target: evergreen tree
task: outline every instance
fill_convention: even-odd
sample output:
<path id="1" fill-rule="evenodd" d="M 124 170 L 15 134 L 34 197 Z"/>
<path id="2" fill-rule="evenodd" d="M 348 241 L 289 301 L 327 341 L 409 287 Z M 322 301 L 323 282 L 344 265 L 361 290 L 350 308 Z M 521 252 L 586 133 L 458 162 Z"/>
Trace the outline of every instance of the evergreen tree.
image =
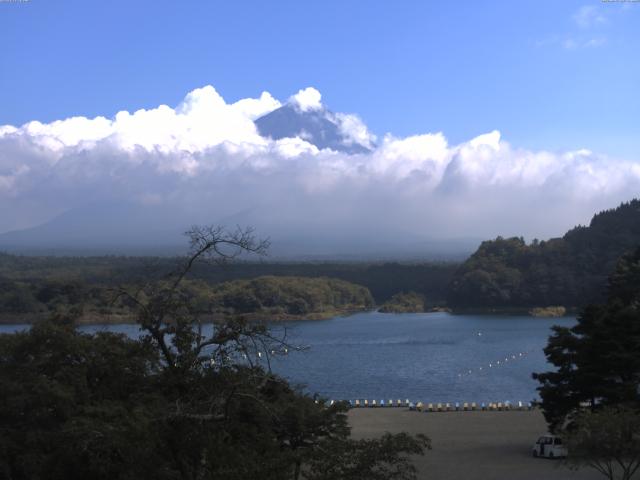
<path id="1" fill-rule="evenodd" d="M 620 259 L 614 274 L 610 277 L 607 302 L 603 305 L 590 305 L 582 311 L 575 326 L 571 328 L 555 327 L 545 351 L 548 360 L 557 370 L 533 375 L 541 384 L 539 390 L 545 416 L 552 429 L 560 427 L 576 413 L 581 405 L 590 405 L 593 410 L 601 406 L 622 404 L 640 406 L 640 248 Z"/>

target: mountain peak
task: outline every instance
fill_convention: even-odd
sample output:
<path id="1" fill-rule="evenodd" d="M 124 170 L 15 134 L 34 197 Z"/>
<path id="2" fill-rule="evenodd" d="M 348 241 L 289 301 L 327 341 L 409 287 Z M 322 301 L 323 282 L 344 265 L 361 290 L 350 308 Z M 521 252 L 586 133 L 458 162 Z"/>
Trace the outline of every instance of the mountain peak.
<path id="1" fill-rule="evenodd" d="M 330 149 L 349 154 L 368 153 L 375 147 L 374 139 L 358 116 L 331 112 L 321 102 L 321 93 L 313 87 L 308 87 L 289 98 L 288 103 L 254 121 L 260 135 L 271 138 L 275 140 L 298 137 L 314 145 L 320 149 Z"/>

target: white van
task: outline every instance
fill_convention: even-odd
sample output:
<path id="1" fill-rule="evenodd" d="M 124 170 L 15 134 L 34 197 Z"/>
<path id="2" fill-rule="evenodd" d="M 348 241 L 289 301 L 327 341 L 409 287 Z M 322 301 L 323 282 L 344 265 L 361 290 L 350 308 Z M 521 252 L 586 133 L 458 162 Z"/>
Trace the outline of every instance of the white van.
<path id="1" fill-rule="evenodd" d="M 553 435 L 542 435 L 534 445 L 532 453 L 534 457 L 556 458 L 567 457 L 567 450 L 560 437 Z"/>

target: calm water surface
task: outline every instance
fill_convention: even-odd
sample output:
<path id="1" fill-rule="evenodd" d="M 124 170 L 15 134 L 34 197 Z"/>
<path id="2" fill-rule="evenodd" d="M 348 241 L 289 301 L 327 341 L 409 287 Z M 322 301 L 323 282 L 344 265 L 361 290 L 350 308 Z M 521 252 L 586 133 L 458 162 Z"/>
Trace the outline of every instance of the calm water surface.
<path id="1" fill-rule="evenodd" d="M 467 315 L 451 315 L 443 313 L 405 314 L 388 314 L 368 312 L 346 317 L 339 317 L 324 321 L 286 322 L 287 337 L 292 344 L 309 346 L 308 350 L 272 360 L 272 369 L 295 383 L 304 383 L 307 390 L 332 399 L 382 399 L 397 398 L 435 402 L 529 401 L 537 397 L 536 384 L 530 373 L 544 371 L 549 368 L 542 351 L 553 325 L 569 326 L 575 323 L 575 318 L 546 319 L 523 316 Z M 84 331 L 113 330 L 137 337 L 139 330 L 135 325 L 81 327 Z M 0 333 L 28 327 L 22 325 L 0 325 Z M 283 330 L 283 324 L 274 324 L 273 330 Z"/>

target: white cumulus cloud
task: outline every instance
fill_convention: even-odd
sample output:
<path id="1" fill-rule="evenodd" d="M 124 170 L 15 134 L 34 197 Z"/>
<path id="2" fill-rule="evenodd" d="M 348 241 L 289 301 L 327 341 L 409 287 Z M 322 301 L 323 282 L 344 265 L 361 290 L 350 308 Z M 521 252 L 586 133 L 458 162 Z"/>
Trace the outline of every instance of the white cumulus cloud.
<path id="1" fill-rule="evenodd" d="M 338 126 L 339 130 L 347 141 L 347 145 L 351 145 L 355 144 L 360 145 L 368 149 L 373 149 L 376 141 L 376 136 L 370 132 L 365 124 L 357 115 L 341 113 L 334 114 L 335 122 Z"/>
<path id="2" fill-rule="evenodd" d="M 160 221 L 186 228 L 193 221 L 205 220 L 255 225 L 267 234 L 343 235 L 360 230 L 366 239 L 404 237 L 409 238 L 510 235 L 515 234 L 542 237 L 559 234 L 576 223 L 585 223 L 596 210 L 612 207 L 640 192 L 640 164 L 630 160 L 615 160 L 583 149 L 569 152 L 533 151 L 512 146 L 497 130 L 451 145 L 441 131 L 399 138 L 387 133 L 379 143 L 356 115 L 335 114 L 346 136 L 373 149 L 368 153 L 349 154 L 318 148 L 303 138 L 287 138 L 276 141 L 261 137 L 252 121 L 282 105 L 268 93 L 228 104 L 212 86 L 192 90 L 176 108 L 164 105 L 152 109 L 118 113 L 112 118 L 69 118 L 45 124 L 35 121 L 20 126 L 0 125 L 0 232 L 27 227 L 88 205 L 136 205 L 142 208 L 164 208 Z M 320 92 L 309 87 L 293 97 L 302 110 L 322 108 Z"/>
<path id="3" fill-rule="evenodd" d="M 312 87 L 308 87 L 301 90 L 290 98 L 290 101 L 299 107 L 303 111 L 316 110 L 322 108 L 321 97 L 321 93 L 316 89 Z"/>

